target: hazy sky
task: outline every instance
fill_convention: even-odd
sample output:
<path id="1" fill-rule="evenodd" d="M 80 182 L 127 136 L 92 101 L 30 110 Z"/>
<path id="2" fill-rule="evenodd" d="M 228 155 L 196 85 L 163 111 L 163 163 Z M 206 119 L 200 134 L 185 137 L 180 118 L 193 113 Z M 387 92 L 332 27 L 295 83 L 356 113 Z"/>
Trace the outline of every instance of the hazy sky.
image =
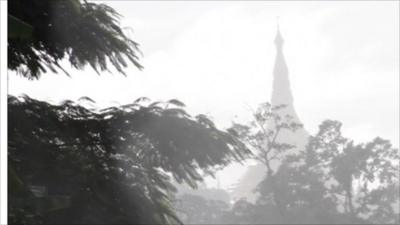
<path id="1" fill-rule="evenodd" d="M 208 114 L 222 128 L 228 127 L 233 119 L 244 120 L 250 116 L 248 105 L 255 107 L 262 102 L 269 101 L 271 91 L 272 73 L 275 51 L 273 41 L 276 31 L 276 16 L 280 17 L 281 32 L 285 40 L 284 53 L 289 70 L 296 110 L 306 129 L 312 134 L 316 132 L 320 123 L 326 118 L 343 121 L 344 134 L 358 141 L 367 141 L 376 136 L 390 139 L 395 146 L 399 147 L 399 1 L 340 2 L 328 1 L 245 2 L 231 1 L 207 2 L 203 1 L 177 2 L 104 1 L 123 15 L 122 25 L 133 28 L 129 32 L 134 40 L 140 43 L 143 54 L 141 62 L 146 69 L 139 71 L 133 67 L 128 70 L 129 77 L 125 77 L 116 73 L 99 76 L 92 70 L 78 71 L 70 69 L 72 79 L 62 74 L 46 74 L 38 81 L 28 81 L 9 72 L 9 93 L 16 95 L 24 93 L 36 98 L 57 102 L 64 99 L 75 100 L 82 96 L 89 96 L 101 105 L 132 102 L 139 97 L 146 96 L 154 100 L 179 99 L 187 105 L 190 112 Z M 226 173 L 221 176 L 221 184 L 226 187 L 235 180 Z M 236 167 L 229 170 L 236 173 L 243 170 Z"/>

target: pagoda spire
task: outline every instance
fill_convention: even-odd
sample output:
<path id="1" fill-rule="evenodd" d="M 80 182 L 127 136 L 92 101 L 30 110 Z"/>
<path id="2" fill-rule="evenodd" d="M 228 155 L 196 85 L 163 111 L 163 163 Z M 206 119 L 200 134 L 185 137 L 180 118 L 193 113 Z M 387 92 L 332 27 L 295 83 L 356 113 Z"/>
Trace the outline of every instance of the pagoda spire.
<path id="1" fill-rule="evenodd" d="M 284 105 L 285 107 L 281 109 L 276 112 L 281 118 L 288 116 L 291 118 L 291 122 L 298 124 L 302 124 L 295 110 L 292 92 L 289 77 L 289 73 L 287 65 L 284 58 L 283 49 L 284 40 L 279 29 L 279 23 L 277 26 L 277 33 L 275 38 L 276 54 L 275 62 L 273 70 L 273 82 L 271 100 L 271 104 L 274 108 L 274 106 Z M 276 141 L 293 145 L 298 149 L 302 149 L 307 141 L 309 136 L 307 132 L 304 128 L 298 128 L 295 132 L 289 131 L 283 131 L 278 135 Z M 275 126 L 274 121 L 271 121 L 270 126 L 273 130 Z"/>
<path id="2" fill-rule="evenodd" d="M 275 38 L 276 54 L 275 62 L 273 72 L 273 83 L 271 101 L 271 105 L 277 105 L 284 104 L 288 106 L 293 103 L 293 99 L 292 92 L 290 86 L 289 75 L 288 70 L 283 53 L 283 48 L 284 40 L 281 34 L 279 27 L 279 22 L 277 25 L 277 33 Z"/>
<path id="3" fill-rule="evenodd" d="M 282 37 L 280 32 L 279 21 L 279 17 L 277 17 L 277 32 L 275 40 L 275 44 L 278 51 L 279 48 L 279 51 L 282 51 L 282 49 L 284 41 Z"/>
<path id="4" fill-rule="evenodd" d="M 299 124 L 303 124 L 300 121 L 294 108 L 293 98 L 289 80 L 289 75 L 288 68 L 286 64 L 283 52 L 283 47 L 284 41 L 279 28 L 279 23 L 277 23 L 277 33 L 274 41 L 276 49 L 276 56 L 273 71 L 273 80 L 272 93 L 270 101 L 272 106 L 284 105 L 286 106 L 274 112 L 282 118 L 290 117 L 292 122 Z M 257 186 L 265 178 L 266 170 L 265 165 L 261 163 L 258 163 L 249 167 L 236 188 L 234 192 L 235 198 L 239 199 L 244 197 L 249 201 L 254 203 L 257 199 L 257 195 L 253 191 Z M 294 147 L 287 152 L 281 154 L 283 158 L 287 154 L 295 154 L 304 149 L 308 141 L 309 136 L 306 130 L 302 127 L 301 127 L 295 131 L 284 129 L 280 131 L 276 138 L 276 143 L 282 143 L 291 145 Z M 276 159 L 271 162 L 271 169 L 275 171 L 280 167 L 282 161 Z M 276 131 L 276 126 L 275 121 L 272 119 L 268 121 L 268 130 Z"/>
<path id="5" fill-rule="evenodd" d="M 283 49 L 284 40 L 279 29 L 279 25 L 278 23 L 276 38 L 275 37 L 276 55 L 273 71 L 273 83 L 271 99 L 271 103 L 272 107 L 282 105 L 284 105 L 284 107 L 274 112 L 282 118 L 287 118 L 287 123 L 294 123 L 302 126 L 302 124 L 296 112 L 294 105 L 292 92 L 289 77 L 289 73 L 287 65 L 284 58 Z M 303 150 L 308 140 L 309 135 L 303 126 L 294 131 L 285 129 L 280 131 L 275 140 L 279 143 L 285 143 L 294 146 L 294 147 L 281 155 L 290 154 L 296 154 L 300 151 Z M 273 119 L 269 121 L 268 129 L 275 131 L 276 129 L 276 121 Z M 275 170 L 279 168 L 281 162 L 276 161 L 270 165 Z"/>

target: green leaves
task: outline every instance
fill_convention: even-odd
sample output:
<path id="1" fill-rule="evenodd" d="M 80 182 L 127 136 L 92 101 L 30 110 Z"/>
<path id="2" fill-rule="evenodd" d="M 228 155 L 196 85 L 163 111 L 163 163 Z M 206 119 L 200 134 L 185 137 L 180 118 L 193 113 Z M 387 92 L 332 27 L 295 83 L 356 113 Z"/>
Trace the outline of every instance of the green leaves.
<path id="1" fill-rule="evenodd" d="M 228 133 L 209 125 L 213 122 L 202 115 L 202 122 L 186 113 L 179 103 L 172 101 L 178 108 L 172 107 L 171 101 L 146 105 L 144 99 L 131 104 L 99 110 L 86 108 L 76 102 L 66 101 L 59 105 L 54 105 L 32 99 L 27 96 L 19 98 L 9 96 L 9 159 L 16 166 L 19 175 L 31 183 L 48 188 L 51 193 L 67 195 L 71 197 L 71 207 L 56 211 L 68 216 L 51 218 L 46 213 L 44 216 L 47 223 L 65 222 L 72 223 L 99 223 L 112 224 L 119 223 L 150 224 L 159 223 L 163 224 L 180 222 L 171 207 L 170 197 L 175 190 L 171 183 L 172 178 L 195 187 L 197 182 L 202 180 L 201 171 L 210 172 L 216 167 L 226 165 L 235 160 L 243 160 L 250 152 L 244 145 Z M 83 97 L 79 102 L 84 103 L 94 103 L 91 99 Z"/>
<path id="2" fill-rule="evenodd" d="M 136 68 L 143 69 L 138 61 L 140 52 L 137 43 L 131 40 L 120 27 L 119 21 L 120 15 L 113 9 L 107 5 L 75 0 L 16 0 L 10 2 L 9 9 L 8 68 L 15 71 L 29 79 L 37 79 L 49 70 L 55 73 L 60 70 L 68 74 L 66 70 L 59 64 L 61 60 L 67 59 L 73 67 L 80 70 L 89 65 L 97 72 L 109 71 L 111 65 L 120 73 L 125 74 L 125 68 L 132 63 Z"/>

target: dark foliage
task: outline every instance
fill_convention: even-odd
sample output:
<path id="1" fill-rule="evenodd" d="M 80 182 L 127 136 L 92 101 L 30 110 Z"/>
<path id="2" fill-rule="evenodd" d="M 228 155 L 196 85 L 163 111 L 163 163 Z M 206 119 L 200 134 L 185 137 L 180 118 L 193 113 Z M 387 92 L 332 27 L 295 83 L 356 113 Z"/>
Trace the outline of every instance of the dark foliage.
<path id="1" fill-rule="evenodd" d="M 137 68 L 142 68 L 138 61 L 138 44 L 130 39 L 121 28 L 119 23 L 120 15 L 113 9 L 107 5 L 77 0 L 13 0 L 8 3 L 9 20 L 8 27 L 9 31 L 8 42 L 8 68 L 15 71 L 24 76 L 31 79 L 39 78 L 41 74 L 49 70 L 55 73 L 60 69 L 68 74 L 60 63 L 62 59 L 67 59 L 73 68 L 82 69 L 88 65 L 98 72 L 108 70 L 111 64 L 119 72 L 124 73 L 124 67 L 128 67 L 128 62 L 133 63 Z"/>
<path id="2" fill-rule="evenodd" d="M 179 182 L 185 182 L 194 187 L 202 179 L 200 172 L 212 172 L 215 166 L 227 165 L 233 160 L 240 160 L 250 153 L 244 145 L 229 134 L 215 128 L 210 120 L 205 120 L 205 116 L 194 118 L 187 114 L 176 101 L 162 102 L 145 105 L 140 99 L 132 104 L 109 108 L 99 111 L 91 110 L 71 101 L 66 101 L 60 105 L 54 105 L 26 97 L 18 98 L 9 96 L 9 126 L 8 131 L 9 141 L 9 220 L 11 224 L 39 223 L 52 224 L 152 224 L 159 223 L 166 224 L 179 222 L 169 200 L 175 189 L 171 183 L 172 176 Z M 83 101 L 92 101 L 87 98 Z"/>

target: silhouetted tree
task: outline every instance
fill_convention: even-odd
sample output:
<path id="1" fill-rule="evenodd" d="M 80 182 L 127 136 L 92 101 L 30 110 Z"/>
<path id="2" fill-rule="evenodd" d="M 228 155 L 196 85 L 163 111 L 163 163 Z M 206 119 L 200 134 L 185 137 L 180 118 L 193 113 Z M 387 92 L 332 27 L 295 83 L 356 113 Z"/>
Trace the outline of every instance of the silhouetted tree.
<path id="1" fill-rule="evenodd" d="M 249 125 L 245 125 L 234 123 L 230 130 L 231 133 L 236 135 L 239 139 L 249 146 L 249 148 L 253 149 L 255 153 L 255 159 L 265 165 L 266 171 L 266 178 L 271 189 L 271 201 L 274 201 L 277 208 L 277 214 L 284 218 L 285 216 L 285 206 L 282 199 L 279 195 L 280 191 L 277 182 L 279 182 L 276 173 L 279 165 L 291 151 L 295 146 L 282 142 L 277 139 L 279 135 L 281 135 L 282 131 L 286 130 L 294 132 L 303 125 L 295 123 L 289 115 L 287 115 L 282 118 L 279 111 L 285 108 L 286 105 L 272 106 L 268 103 L 262 103 L 253 114 L 253 119 Z"/>
<path id="2" fill-rule="evenodd" d="M 276 224 L 280 223 L 323 224 L 389 224 L 398 223 L 399 219 L 399 151 L 391 146 L 390 142 L 380 138 L 376 138 L 369 143 L 355 145 L 353 141 L 341 135 L 341 122 L 327 120 L 322 123 L 318 132 L 315 136 L 310 138 L 308 145 L 296 155 L 288 155 L 282 160 L 281 164 L 273 176 L 273 181 L 269 175 L 258 187 L 259 197 L 255 204 L 248 203 L 246 209 L 237 220 L 246 223 L 269 223 Z M 279 213 L 279 207 L 284 208 L 284 218 Z"/>
<path id="3" fill-rule="evenodd" d="M 180 223 L 171 205 L 170 196 L 176 191 L 171 182 L 172 178 L 195 187 L 197 181 L 203 181 L 199 171 L 211 172 L 215 166 L 227 165 L 233 160 L 241 160 L 250 153 L 242 143 L 228 133 L 218 130 L 211 121 L 202 115 L 193 118 L 184 111 L 182 103 L 176 100 L 148 104 L 143 97 L 131 104 L 99 110 L 90 109 L 81 105 L 93 101 L 84 97 L 79 104 L 68 100 L 60 105 L 53 105 L 26 97 L 18 98 L 10 96 L 9 101 L 9 191 L 9 223 L 14 224 L 34 223 L 63 224 L 162 224 Z"/>
<path id="4" fill-rule="evenodd" d="M 124 67 L 128 67 L 128 62 L 133 63 L 137 68 L 142 68 L 138 61 L 138 44 L 130 39 L 124 32 L 119 23 L 120 15 L 112 8 L 104 4 L 75 0 L 13 0 L 8 3 L 8 68 L 30 79 L 39 78 L 41 74 L 49 70 L 55 73 L 60 69 L 68 74 L 60 63 L 63 59 L 67 59 L 73 68 L 82 69 L 89 64 L 97 72 L 108 70 L 111 64 L 119 73 L 124 73 Z"/>
<path id="5" fill-rule="evenodd" d="M 350 139 L 343 137 L 341 133 L 341 123 L 337 121 L 326 120 L 320 127 L 320 131 L 310 143 L 308 147 L 308 154 L 315 154 L 314 158 L 318 159 L 314 165 L 314 169 L 318 169 L 323 173 L 324 183 L 331 183 L 327 190 L 336 201 L 336 205 L 340 207 L 349 218 L 353 219 L 362 218 L 373 223 L 393 223 L 399 220 L 398 213 L 393 210 L 399 207 L 399 150 L 392 147 L 391 142 L 378 137 L 367 143 L 360 144 L 356 144 Z"/>

